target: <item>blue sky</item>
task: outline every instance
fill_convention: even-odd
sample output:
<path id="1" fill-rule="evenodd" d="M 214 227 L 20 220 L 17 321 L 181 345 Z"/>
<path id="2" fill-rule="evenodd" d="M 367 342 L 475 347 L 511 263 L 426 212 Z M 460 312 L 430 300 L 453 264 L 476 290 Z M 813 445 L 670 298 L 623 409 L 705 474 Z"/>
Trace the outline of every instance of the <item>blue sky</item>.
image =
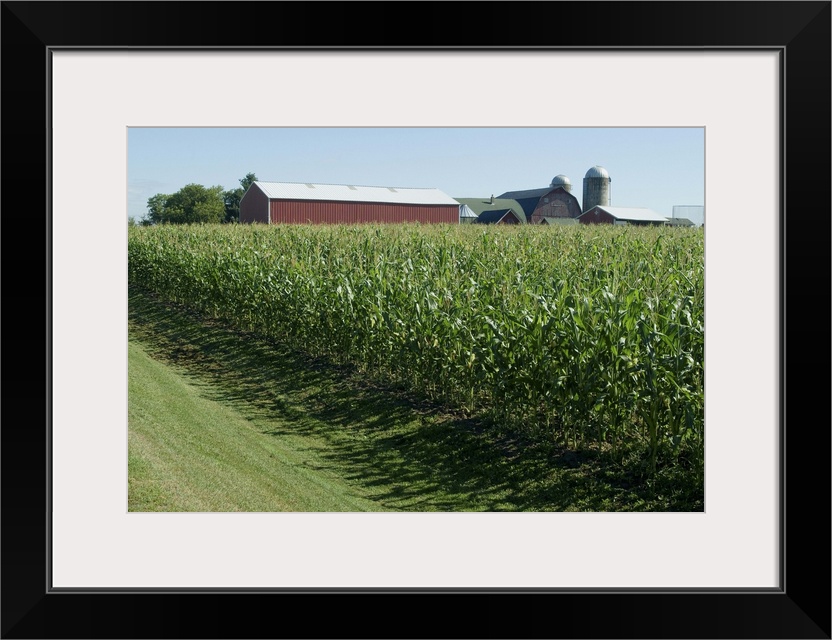
<path id="1" fill-rule="evenodd" d="M 452 197 L 487 197 L 508 191 L 546 187 L 555 175 L 564 174 L 572 181 L 572 193 L 581 201 L 584 174 L 594 165 L 604 166 L 611 176 L 610 206 L 645 207 L 670 217 L 674 205 L 705 205 L 705 128 L 411 128 L 129 128 L 128 133 L 128 217 L 143 218 L 148 198 L 158 193 L 172 193 L 190 183 L 234 189 L 249 171 L 264 181 L 438 188 Z"/>

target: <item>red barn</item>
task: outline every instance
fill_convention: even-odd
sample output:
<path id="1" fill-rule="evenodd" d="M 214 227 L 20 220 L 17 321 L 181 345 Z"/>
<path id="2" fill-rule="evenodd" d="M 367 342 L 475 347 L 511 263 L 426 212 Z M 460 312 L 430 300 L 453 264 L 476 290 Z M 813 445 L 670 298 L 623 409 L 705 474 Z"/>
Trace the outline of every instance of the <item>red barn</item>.
<path id="1" fill-rule="evenodd" d="M 498 199 L 511 199 L 517 201 L 531 224 L 541 224 L 545 218 L 576 218 L 581 215 L 581 209 L 576 198 L 562 185 L 536 189 L 507 192 L 500 195 Z"/>
<path id="2" fill-rule="evenodd" d="M 341 223 L 345 224 L 418 222 L 423 223 L 460 223 L 459 203 L 438 189 L 422 188 L 378 187 L 371 186 L 268 182 L 257 181 L 250 186 L 240 201 L 240 223 L 291 223 L 302 224 Z"/>
<path id="3" fill-rule="evenodd" d="M 625 224 L 641 226 L 650 225 L 665 225 L 669 222 L 667 218 L 647 208 L 615 207 L 596 205 L 578 217 L 578 223 L 583 224 Z"/>

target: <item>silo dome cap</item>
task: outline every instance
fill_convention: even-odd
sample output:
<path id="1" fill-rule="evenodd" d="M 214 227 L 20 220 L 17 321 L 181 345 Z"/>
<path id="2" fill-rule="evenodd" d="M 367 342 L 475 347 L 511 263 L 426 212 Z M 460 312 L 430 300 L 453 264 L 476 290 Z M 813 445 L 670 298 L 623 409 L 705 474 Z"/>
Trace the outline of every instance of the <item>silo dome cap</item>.
<path id="1" fill-rule="evenodd" d="M 559 174 L 553 178 L 550 184 L 551 187 L 556 187 L 566 185 L 571 185 L 571 182 L 568 177 L 562 174 Z"/>
<path id="2" fill-rule="evenodd" d="M 589 169 L 586 174 L 585 178 L 609 178 L 609 174 L 607 170 L 603 167 L 596 165 Z"/>

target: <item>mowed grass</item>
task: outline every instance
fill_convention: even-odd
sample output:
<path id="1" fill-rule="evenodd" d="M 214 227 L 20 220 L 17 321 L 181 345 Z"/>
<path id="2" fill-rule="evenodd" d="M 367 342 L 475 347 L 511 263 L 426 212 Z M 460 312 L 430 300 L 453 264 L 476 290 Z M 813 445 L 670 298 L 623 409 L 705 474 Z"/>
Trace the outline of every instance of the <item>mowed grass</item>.
<path id="1" fill-rule="evenodd" d="M 643 464 L 644 451 L 634 450 L 629 458 L 596 449 L 567 450 L 554 443 L 531 442 L 501 432 L 498 426 L 469 420 L 397 389 L 372 385 L 349 367 L 335 366 L 165 304 L 131 286 L 129 304 L 129 510 L 140 511 L 702 511 L 697 487 L 688 487 L 678 466 L 650 475 Z"/>
<path id="2" fill-rule="evenodd" d="M 380 505 L 361 497 L 341 477 L 329 475 L 315 439 L 286 436 L 278 439 L 266 436 L 250 421 L 233 409 L 207 397 L 205 391 L 174 369 L 151 358 L 140 344 L 130 341 L 129 346 L 129 511 L 372 511 L 381 509 Z"/>

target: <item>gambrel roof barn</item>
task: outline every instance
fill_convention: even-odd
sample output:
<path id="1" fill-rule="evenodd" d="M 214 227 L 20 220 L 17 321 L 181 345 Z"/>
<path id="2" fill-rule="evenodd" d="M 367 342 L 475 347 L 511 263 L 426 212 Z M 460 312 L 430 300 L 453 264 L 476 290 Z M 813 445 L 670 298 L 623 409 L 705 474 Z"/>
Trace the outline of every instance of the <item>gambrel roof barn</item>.
<path id="1" fill-rule="evenodd" d="M 519 203 L 528 221 L 534 224 L 540 223 L 543 218 L 577 218 L 581 213 L 581 208 L 575 196 L 570 193 L 565 184 L 527 190 L 506 192 L 500 195 L 499 199 L 512 199 Z"/>

